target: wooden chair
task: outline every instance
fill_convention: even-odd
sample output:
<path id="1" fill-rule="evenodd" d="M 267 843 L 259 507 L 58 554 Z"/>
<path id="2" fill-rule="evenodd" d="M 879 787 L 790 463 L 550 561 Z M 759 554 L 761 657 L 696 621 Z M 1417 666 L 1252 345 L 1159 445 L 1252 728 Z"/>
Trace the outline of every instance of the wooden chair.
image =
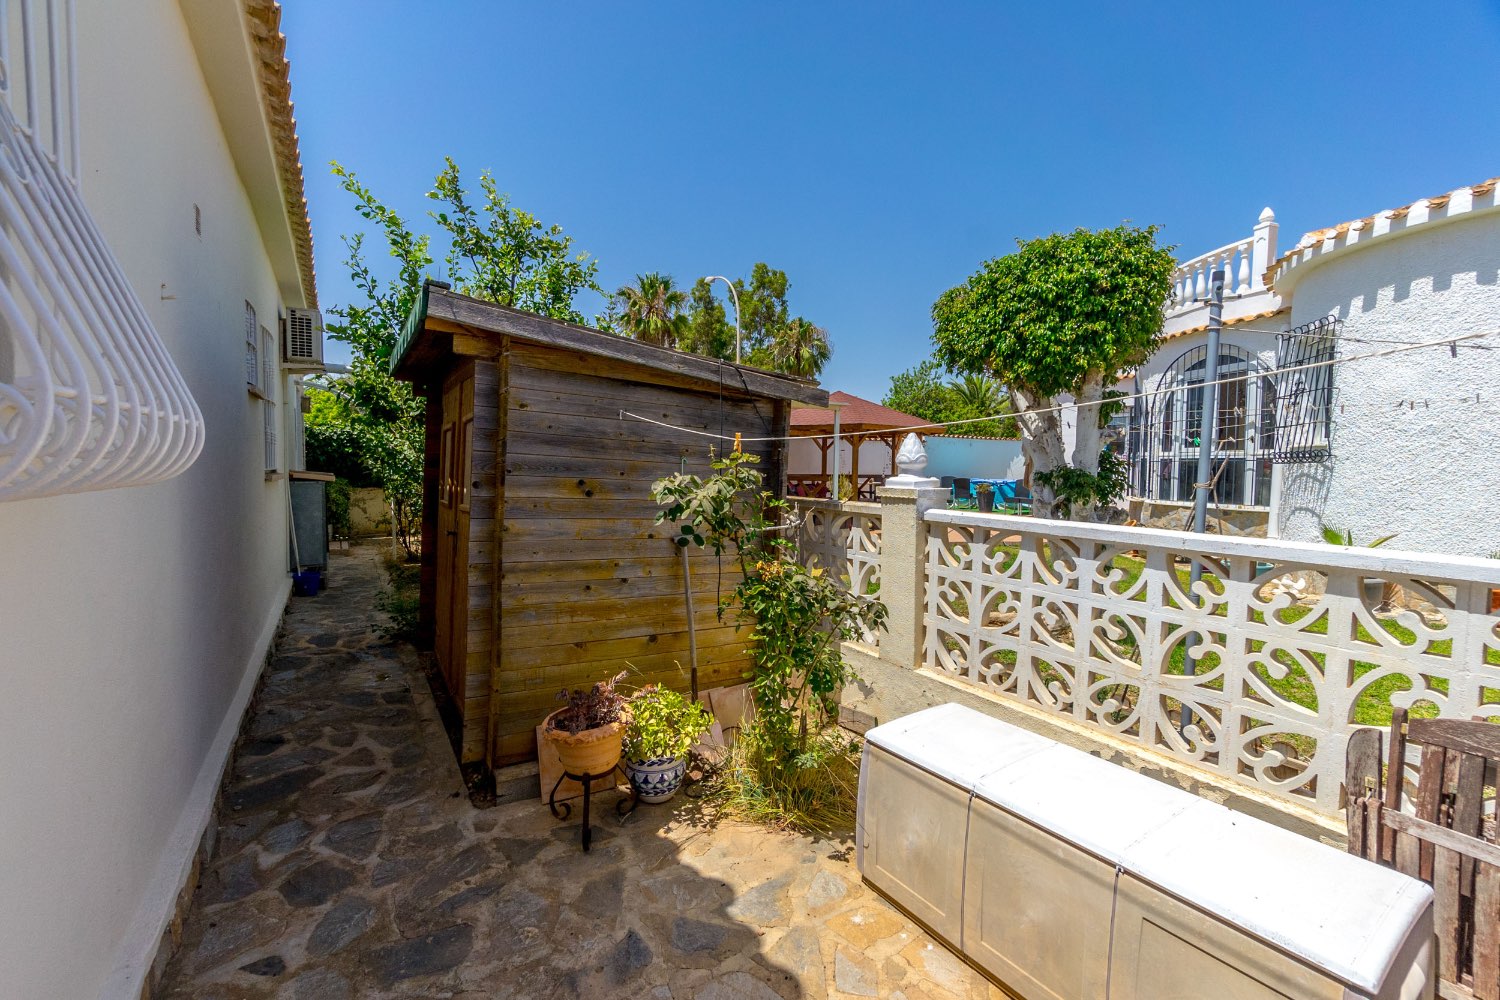
<path id="1" fill-rule="evenodd" d="M 1393 711 L 1389 751 L 1382 776 L 1382 733 L 1375 729 L 1362 729 L 1351 736 L 1346 764 L 1348 851 L 1425 881 L 1434 888 L 1439 996 L 1446 998 L 1500 1000 L 1500 854 L 1493 811 L 1486 816 L 1486 788 L 1494 789 L 1496 768 L 1500 761 L 1500 727 L 1485 721 L 1409 719 L 1405 708 Z M 1401 811 L 1406 798 L 1408 746 L 1421 749 L 1412 812 Z"/>

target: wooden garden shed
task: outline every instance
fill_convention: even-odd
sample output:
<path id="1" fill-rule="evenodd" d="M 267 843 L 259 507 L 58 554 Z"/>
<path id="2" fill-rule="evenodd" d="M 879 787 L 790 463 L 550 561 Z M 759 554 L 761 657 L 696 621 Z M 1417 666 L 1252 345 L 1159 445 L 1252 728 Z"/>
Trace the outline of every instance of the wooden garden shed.
<path id="1" fill-rule="evenodd" d="M 826 405 L 827 393 L 814 383 L 655 346 L 457 294 L 439 282 L 427 282 L 393 356 L 390 369 L 427 399 L 420 622 L 462 718 L 461 760 L 499 767 L 535 756 L 535 729 L 563 688 L 583 686 L 632 666 L 635 684 L 653 681 L 686 690 L 689 642 L 682 562 L 669 525 L 656 525 L 651 483 L 677 471 L 709 474 L 710 447 L 722 455 L 732 443 L 690 432 L 785 438 L 792 404 Z M 689 554 L 701 688 L 739 682 L 745 669 L 744 636 L 716 617 L 718 598 L 732 590 L 738 578 L 736 560 L 699 549 Z M 741 450 L 760 455 L 767 489 L 781 490 L 785 479 L 785 443 L 747 441 Z"/>

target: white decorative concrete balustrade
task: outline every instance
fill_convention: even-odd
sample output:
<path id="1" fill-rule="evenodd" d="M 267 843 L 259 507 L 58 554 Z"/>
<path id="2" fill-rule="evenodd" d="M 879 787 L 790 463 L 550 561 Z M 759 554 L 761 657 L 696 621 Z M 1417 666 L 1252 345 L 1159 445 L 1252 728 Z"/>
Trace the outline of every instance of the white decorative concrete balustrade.
<path id="1" fill-rule="evenodd" d="M 1166 311 L 1168 316 L 1205 306 L 1211 293 L 1211 275 L 1216 270 L 1222 268 L 1225 273 L 1225 297 L 1229 299 L 1267 292 L 1263 274 L 1276 257 L 1277 226 L 1273 212 L 1267 207 L 1262 213 L 1251 235 L 1235 241 L 1181 263 L 1173 274 L 1173 294 Z"/>
<path id="2" fill-rule="evenodd" d="M 926 512 L 924 665 L 938 672 L 1331 815 L 1339 811 L 1347 739 L 1358 723 L 1388 723 L 1391 705 L 1446 717 L 1500 716 L 1500 615 L 1490 611 L 1492 589 L 1500 589 L 1500 562 L 1076 523 L 938 509 Z M 1203 579 L 1189 583 L 1195 564 Z M 1190 656 L 1197 673 L 1184 672 Z"/>
<path id="3" fill-rule="evenodd" d="M 852 593 L 873 597 L 879 594 L 881 557 L 881 506 L 876 503 L 850 502 L 836 504 L 830 501 L 798 499 L 794 504 L 794 516 L 798 522 L 795 538 L 799 561 L 808 569 L 821 568 L 844 584 Z M 879 633 L 866 633 L 863 640 L 868 645 L 878 645 Z"/>

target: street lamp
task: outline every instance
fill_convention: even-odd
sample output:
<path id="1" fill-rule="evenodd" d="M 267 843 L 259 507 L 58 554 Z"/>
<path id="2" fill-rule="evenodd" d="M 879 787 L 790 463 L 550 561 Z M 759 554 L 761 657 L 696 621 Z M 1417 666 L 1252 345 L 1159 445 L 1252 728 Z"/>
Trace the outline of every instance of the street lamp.
<path id="1" fill-rule="evenodd" d="M 734 283 L 724 276 L 706 276 L 703 280 L 710 282 L 717 281 L 724 282 L 729 291 L 735 310 L 735 364 L 741 364 L 740 308 Z"/>

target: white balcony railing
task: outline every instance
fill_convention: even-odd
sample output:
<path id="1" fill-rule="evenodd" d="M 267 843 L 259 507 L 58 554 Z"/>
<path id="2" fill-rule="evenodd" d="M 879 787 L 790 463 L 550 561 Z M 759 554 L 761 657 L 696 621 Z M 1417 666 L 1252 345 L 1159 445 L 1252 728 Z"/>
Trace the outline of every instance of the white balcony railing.
<path id="1" fill-rule="evenodd" d="M 1179 265 L 1173 276 L 1173 297 L 1166 313 L 1170 316 L 1204 305 L 1210 294 L 1211 275 L 1216 269 L 1223 268 L 1225 272 L 1225 299 L 1241 298 L 1266 291 L 1263 274 L 1275 258 L 1277 226 L 1274 215 L 1268 207 L 1263 212 L 1251 235 L 1195 257 Z"/>

